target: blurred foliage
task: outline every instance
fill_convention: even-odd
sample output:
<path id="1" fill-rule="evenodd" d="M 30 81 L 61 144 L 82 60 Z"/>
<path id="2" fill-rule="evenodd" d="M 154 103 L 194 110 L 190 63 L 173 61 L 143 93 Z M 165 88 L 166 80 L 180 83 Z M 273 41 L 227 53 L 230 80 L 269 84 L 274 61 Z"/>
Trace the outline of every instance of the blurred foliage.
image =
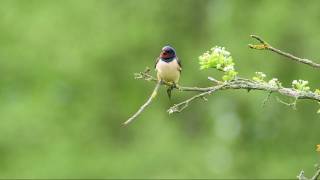
<path id="1" fill-rule="evenodd" d="M 302 57 L 319 60 L 320 24 L 319 1 L 310 2 L 285 0 L 279 1 L 256 1 L 242 0 L 236 1 L 210 0 L 135 0 L 87 0 L 83 1 L 69 0 L 1 0 L 0 5 L 0 137 L 0 178 L 7 178 L 214 178 L 295 178 L 302 168 L 307 172 L 313 172 L 313 164 L 320 160 L 314 146 L 320 143 L 319 137 L 320 118 L 316 111 L 319 105 L 306 101 L 298 101 L 297 111 L 275 101 L 278 95 L 273 94 L 264 107 L 262 102 L 269 95 L 264 92 L 226 91 L 213 94 L 206 103 L 200 101 L 193 104 L 182 113 L 168 116 L 165 109 L 195 93 L 174 93 L 172 101 L 168 100 L 163 87 L 159 96 L 137 121 L 125 128 L 120 126 L 146 99 L 155 84 L 133 80 L 133 73 L 143 70 L 146 66 L 153 67 L 162 46 L 168 44 L 174 46 L 183 64 L 181 85 L 206 86 L 210 84 L 206 76 L 221 77 L 221 73 L 211 69 L 199 71 L 198 57 L 208 49 L 217 45 L 226 47 L 231 52 L 240 75 L 249 78 L 258 70 L 280 80 L 283 86 L 290 87 L 293 79 L 306 79 L 312 89 L 319 88 L 319 71 L 303 65 L 295 63 L 273 53 L 248 49 L 247 44 L 251 42 L 249 35 L 253 33 L 260 35 L 274 46 Z M 293 100 L 279 97 L 287 101 Z"/>

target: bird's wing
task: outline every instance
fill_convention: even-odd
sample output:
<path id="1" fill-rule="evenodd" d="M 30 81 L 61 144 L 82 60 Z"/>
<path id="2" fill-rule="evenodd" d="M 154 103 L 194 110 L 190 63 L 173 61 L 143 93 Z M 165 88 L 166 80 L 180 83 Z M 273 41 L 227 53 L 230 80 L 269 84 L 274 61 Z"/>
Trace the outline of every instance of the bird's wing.
<path id="1" fill-rule="evenodd" d="M 180 60 L 177 56 L 176 59 L 179 66 L 179 69 L 178 69 L 180 72 L 181 74 L 182 69 L 182 65 Z"/>

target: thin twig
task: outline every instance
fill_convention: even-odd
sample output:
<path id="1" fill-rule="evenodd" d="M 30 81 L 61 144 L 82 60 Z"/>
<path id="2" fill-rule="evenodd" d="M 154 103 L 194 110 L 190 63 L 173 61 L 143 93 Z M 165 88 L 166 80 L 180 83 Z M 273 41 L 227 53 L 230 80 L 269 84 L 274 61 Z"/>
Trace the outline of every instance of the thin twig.
<path id="1" fill-rule="evenodd" d="M 260 37 L 256 35 L 251 35 L 251 37 L 255 39 L 261 43 L 262 44 L 255 45 L 249 44 L 249 47 L 253 49 L 260 50 L 269 50 L 274 52 L 278 54 L 286 57 L 297 62 L 305 64 L 315 68 L 320 68 L 320 64 L 308 59 L 302 58 L 300 58 L 289 53 L 285 52 L 282 51 L 276 48 L 275 48 L 265 41 Z"/>
<path id="2" fill-rule="evenodd" d="M 266 104 L 270 98 L 272 93 L 273 92 L 269 92 L 266 98 L 263 100 L 262 107 L 265 107 L 266 105 Z"/>
<path id="3" fill-rule="evenodd" d="M 309 179 L 304 176 L 304 171 L 302 170 L 297 177 L 298 179 L 299 180 L 306 180 Z"/>
<path id="4" fill-rule="evenodd" d="M 297 110 L 296 103 L 297 105 L 297 100 L 299 100 L 295 98 L 295 100 L 291 103 L 286 102 L 282 100 L 278 97 L 276 97 L 276 98 L 278 102 L 290 107 L 292 107 L 293 110 Z"/>
<path id="5" fill-rule="evenodd" d="M 221 84 L 222 82 L 217 80 L 214 78 L 209 76 L 208 79 L 208 80 L 213 82 L 217 84 Z"/>
<path id="6" fill-rule="evenodd" d="M 160 87 L 161 83 L 161 81 L 158 81 L 151 95 L 146 102 L 142 105 L 138 111 L 125 122 L 124 121 L 123 125 L 126 125 L 130 123 L 131 122 L 141 114 L 148 105 L 150 105 L 150 104 L 152 101 L 157 95 L 157 93 Z"/>
<path id="7" fill-rule="evenodd" d="M 170 114 L 177 112 L 180 112 L 189 106 L 190 103 L 196 99 L 200 98 L 204 99 L 203 98 L 207 99 L 204 97 L 207 95 L 209 95 L 214 92 L 224 87 L 226 85 L 224 84 L 220 84 L 222 85 L 218 85 L 211 88 L 206 91 L 196 95 L 178 104 L 176 104 L 168 109 L 167 112 Z M 194 90 L 196 90 L 195 88 Z"/>
<path id="8" fill-rule="evenodd" d="M 317 167 L 317 171 L 315 173 L 312 178 L 309 179 L 311 180 L 317 180 L 320 176 L 320 167 Z M 308 178 L 304 175 L 304 171 L 302 170 L 297 177 L 298 179 L 299 180 L 307 180 L 310 178 Z"/>
<path id="9" fill-rule="evenodd" d="M 319 166 L 315 174 L 311 179 L 312 180 L 317 180 L 319 178 L 320 174 L 320 168 Z"/>

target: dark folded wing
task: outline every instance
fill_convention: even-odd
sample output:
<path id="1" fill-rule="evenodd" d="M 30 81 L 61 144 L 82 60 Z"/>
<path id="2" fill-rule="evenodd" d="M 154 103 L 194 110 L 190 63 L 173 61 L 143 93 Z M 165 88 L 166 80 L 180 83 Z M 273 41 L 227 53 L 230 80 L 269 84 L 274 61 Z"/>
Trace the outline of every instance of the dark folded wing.
<path id="1" fill-rule="evenodd" d="M 180 73 L 182 70 L 182 65 L 180 60 L 177 56 L 176 59 L 180 68 L 179 69 Z"/>
<path id="2" fill-rule="evenodd" d="M 155 69 L 157 64 L 158 63 L 160 58 L 158 58 L 160 57 L 156 58 L 156 61 L 154 67 Z"/>

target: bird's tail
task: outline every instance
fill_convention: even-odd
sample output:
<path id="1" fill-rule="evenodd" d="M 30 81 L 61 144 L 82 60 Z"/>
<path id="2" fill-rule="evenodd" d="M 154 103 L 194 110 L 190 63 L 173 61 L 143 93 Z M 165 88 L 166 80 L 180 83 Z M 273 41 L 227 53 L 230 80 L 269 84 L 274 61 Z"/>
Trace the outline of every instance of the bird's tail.
<path id="1" fill-rule="evenodd" d="M 171 93 L 174 88 L 174 86 L 169 86 L 167 90 L 167 93 L 170 100 L 171 98 Z"/>

